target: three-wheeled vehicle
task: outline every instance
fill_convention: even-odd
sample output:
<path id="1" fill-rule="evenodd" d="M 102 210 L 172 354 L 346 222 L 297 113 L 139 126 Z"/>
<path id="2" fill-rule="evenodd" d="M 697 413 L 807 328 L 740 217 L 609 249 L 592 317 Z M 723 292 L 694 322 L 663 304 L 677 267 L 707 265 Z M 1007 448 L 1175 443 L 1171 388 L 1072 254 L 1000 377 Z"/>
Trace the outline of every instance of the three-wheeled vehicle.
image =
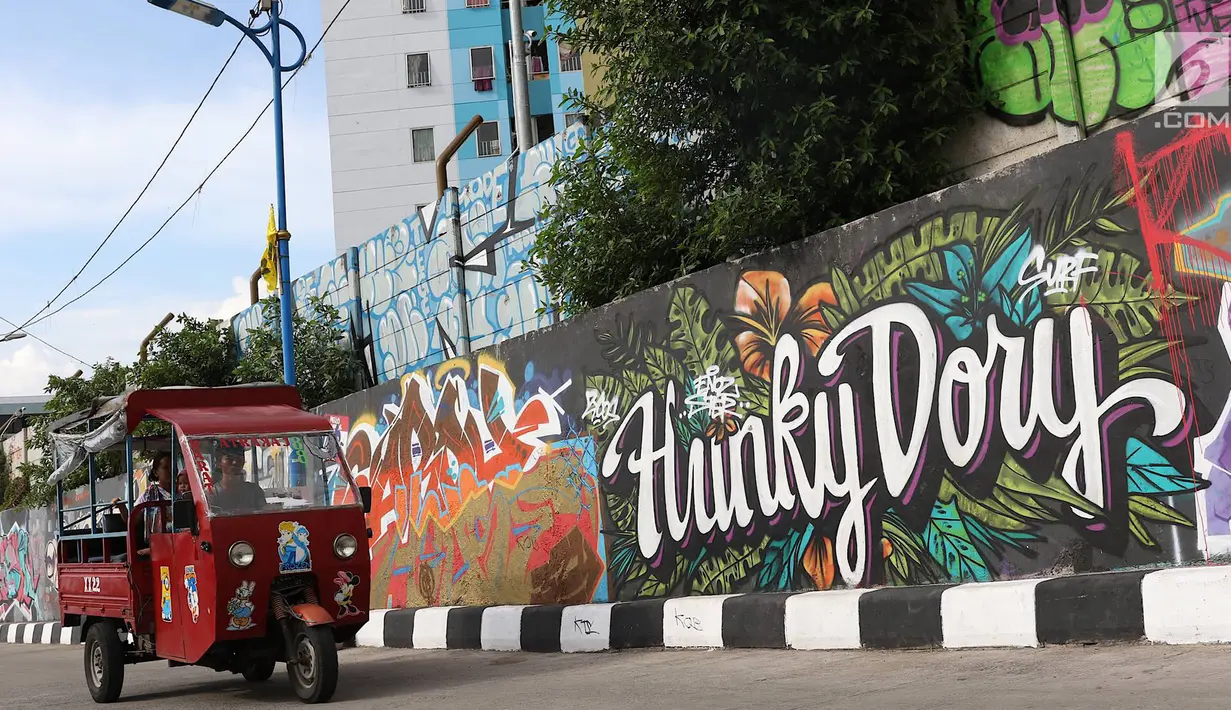
<path id="1" fill-rule="evenodd" d="M 338 675 L 337 644 L 350 640 L 368 619 L 370 566 L 365 515 L 371 509 L 370 489 L 355 486 L 328 418 L 304 411 L 295 388 L 278 385 L 213 388 L 174 388 L 129 391 L 50 425 L 56 468 L 50 480 L 57 486 L 59 599 L 63 624 L 82 626 L 86 682 L 95 702 L 114 702 L 121 694 L 125 665 L 164 659 L 172 666 L 195 665 L 241 674 L 252 683 L 270 679 L 276 662 L 284 662 L 296 694 L 306 703 L 328 702 L 336 687 Z M 85 464 L 88 468 L 88 504 L 66 504 L 65 477 Z M 153 459 L 141 497 L 133 463 L 139 458 Z M 124 488 L 112 498 L 102 491 L 108 486 Z"/>

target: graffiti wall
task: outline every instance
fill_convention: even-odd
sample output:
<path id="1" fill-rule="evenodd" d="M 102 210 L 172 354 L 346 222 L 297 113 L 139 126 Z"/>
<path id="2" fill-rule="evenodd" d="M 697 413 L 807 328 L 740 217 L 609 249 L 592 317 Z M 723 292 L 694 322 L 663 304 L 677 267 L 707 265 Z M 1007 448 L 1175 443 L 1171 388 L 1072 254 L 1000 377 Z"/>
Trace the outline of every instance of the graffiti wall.
<path id="1" fill-rule="evenodd" d="M 607 599 L 607 565 L 600 539 L 600 504 L 595 443 L 580 420 L 561 405 L 567 393 L 583 388 L 579 375 L 568 368 L 539 369 L 532 361 L 483 355 L 473 359 L 455 359 L 326 406 L 344 443 L 347 459 L 360 483 L 373 486 L 372 514 L 373 603 L 380 607 L 504 603 L 581 603 Z"/>
<path id="2" fill-rule="evenodd" d="M 1231 4 L 1220 0 L 965 0 L 967 9 L 973 12 L 972 59 L 981 85 L 993 95 L 991 111 L 1014 126 L 1039 122 L 1050 115 L 1063 123 L 1095 128 L 1168 100 L 1191 101 L 1216 93 L 1225 94 L 1229 66 L 1227 41 L 1218 36 L 1231 27 Z"/>
<path id="3" fill-rule="evenodd" d="M 989 179 L 972 181 L 777 250 L 702 272 L 559 324 L 498 343 L 473 357 L 452 359 L 323 408 L 334 416 L 352 466 L 374 489 L 374 602 L 379 606 L 557 602 L 1012 578 L 1059 571 L 1193 562 L 1231 550 L 1231 404 L 1231 258 L 1223 216 L 1231 199 L 1231 129 L 1169 132 L 1148 122 L 1028 161 Z"/>
<path id="4" fill-rule="evenodd" d="M 554 195 L 548 184 L 554 163 L 577 148 L 584 127 L 575 125 L 456 190 L 452 189 L 436 204 L 427 206 L 291 284 L 300 313 L 306 311 L 309 296 L 317 296 L 341 309 L 344 317 L 339 326 L 358 344 L 374 382 L 397 380 L 405 373 L 432 366 L 467 352 L 553 323 L 556 315 L 550 308 L 537 312 L 550 298 L 523 267 L 537 230 L 539 212 Z M 262 322 L 258 307 L 236 314 L 231 323 L 242 349 L 245 333 Z"/>
<path id="5" fill-rule="evenodd" d="M 54 513 L 44 509 L 0 512 L 0 622 L 22 622 L 48 620 L 58 618 L 58 597 L 56 591 L 54 544 Z"/>

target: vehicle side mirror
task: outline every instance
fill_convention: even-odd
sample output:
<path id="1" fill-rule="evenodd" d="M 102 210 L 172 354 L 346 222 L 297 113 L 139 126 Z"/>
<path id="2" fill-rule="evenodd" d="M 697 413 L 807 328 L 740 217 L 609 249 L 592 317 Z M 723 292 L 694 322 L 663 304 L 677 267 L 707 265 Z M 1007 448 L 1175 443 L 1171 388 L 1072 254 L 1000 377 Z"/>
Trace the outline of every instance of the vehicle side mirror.
<path id="1" fill-rule="evenodd" d="M 365 514 L 370 513 L 372 508 L 372 491 L 370 486 L 360 486 L 359 489 L 360 496 Z"/>
<path id="2" fill-rule="evenodd" d="M 199 534 L 199 528 L 196 508 L 194 500 L 188 498 L 184 499 L 176 500 L 173 505 L 173 529 L 178 530 L 189 529 L 194 536 Z"/>

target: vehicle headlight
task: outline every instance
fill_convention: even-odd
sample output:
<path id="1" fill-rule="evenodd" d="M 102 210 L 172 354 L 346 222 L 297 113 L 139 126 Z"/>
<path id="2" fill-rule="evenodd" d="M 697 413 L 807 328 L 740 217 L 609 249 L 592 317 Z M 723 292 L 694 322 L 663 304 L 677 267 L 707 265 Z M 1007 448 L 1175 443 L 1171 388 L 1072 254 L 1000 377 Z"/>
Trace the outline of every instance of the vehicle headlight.
<path id="1" fill-rule="evenodd" d="M 247 567 L 253 562 L 255 554 L 254 549 L 250 543 L 244 541 L 240 541 L 231 545 L 228 552 L 228 556 L 231 563 L 237 567 Z"/>
<path id="2" fill-rule="evenodd" d="M 333 547 L 336 556 L 341 559 L 348 559 L 354 556 L 358 549 L 358 544 L 355 537 L 344 532 L 335 539 Z"/>

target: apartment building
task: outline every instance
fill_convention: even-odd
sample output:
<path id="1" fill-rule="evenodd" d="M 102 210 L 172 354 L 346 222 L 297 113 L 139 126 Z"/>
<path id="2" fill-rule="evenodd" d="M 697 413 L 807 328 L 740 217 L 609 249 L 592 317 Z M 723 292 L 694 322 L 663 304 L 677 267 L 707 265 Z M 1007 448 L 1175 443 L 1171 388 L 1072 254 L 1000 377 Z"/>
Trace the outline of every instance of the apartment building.
<path id="1" fill-rule="evenodd" d="M 360 243 L 408 216 L 415 208 L 436 202 L 435 159 L 476 113 L 485 121 L 462 147 L 448 168 L 450 184 L 463 185 L 506 161 L 516 147 L 512 100 L 510 15 L 507 0 L 353 0 L 325 39 L 324 49 L 336 244 L 339 251 Z M 550 15 L 540 0 L 529 0 L 523 8 L 523 28 L 528 35 L 527 67 L 533 139 L 541 143 L 579 118 L 566 107 L 565 95 L 570 89 L 583 90 L 581 54 L 547 36 L 547 26 L 562 26 L 564 18 Z M 324 21 L 333 18 L 344 0 L 321 0 Z"/>

